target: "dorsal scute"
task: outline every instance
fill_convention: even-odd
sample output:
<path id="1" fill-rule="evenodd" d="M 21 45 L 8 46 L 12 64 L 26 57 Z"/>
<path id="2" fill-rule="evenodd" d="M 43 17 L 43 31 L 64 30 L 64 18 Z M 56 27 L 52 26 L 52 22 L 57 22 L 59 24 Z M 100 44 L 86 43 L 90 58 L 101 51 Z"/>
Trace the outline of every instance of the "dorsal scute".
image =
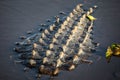
<path id="1" fill-rule="evenodd" d="M 24 47 L 30 51 L 26 52 L 27 56 L 28 54 L 27 59 L 32 59 L 31 61 L 31 65 L 38 65 L 34 68 L 39 67 L 40 73 L 42 74 L 49 75 L 53 75 L 51 76 L 58 74 L 59 70 L 72 70 L 76 68 L 76 67 L 80 62 L 81 61 L 87 61 L 88 57 L 85 56 L 89 54 L 90 54 L 92 49 L 94 50 L 97 45 L 97 44 L 92 41 L 93 39 L 92 34 L 91 34 L 93 30 L 93 21 L 88 18 L 94 11 L 94 8 L 90 7 L 88 11 L 82 9 L 82 4 L 78 4 L 68 15 L 62 13 L 59 17 L 59 15 L 54 17 L 53 21 L 48 20 L 46 24 L 42 24 L 41 27 L 44 27 L 44 30 L 39 31 L 37 37 L 33 37 L 32 39 L 29 39 L 31 44 L 30 44 Z M 60 18 L 64 16 L 64 20 L 63 18 Z"/>

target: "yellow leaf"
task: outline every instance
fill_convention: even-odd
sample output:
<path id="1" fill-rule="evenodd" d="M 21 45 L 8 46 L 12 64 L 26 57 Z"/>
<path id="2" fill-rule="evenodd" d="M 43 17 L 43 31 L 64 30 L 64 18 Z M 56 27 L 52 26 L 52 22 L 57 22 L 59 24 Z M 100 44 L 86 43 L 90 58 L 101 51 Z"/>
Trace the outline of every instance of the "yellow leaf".
<path id="1" fill-rule="evenodd" d="M 108 62 L 109 62 L 113 53 L 110 47 L 109 46 L 106 52 L 106 58 Z"/>
<path id="2" fill-rule="evenodd" d="M 91 21 L 93 21 L 97 19 L 91 15 L 87 15 L 88 19 Z"/>
<path id="3" fill-rule="evenodd" d="M 120 47 L 116 47 L 115 50 L 114 54 L 112 55 L 119 56 L 120 56 Z"/>
<path id="4" fill-rule="evenodd" d="M 120 56 L 120 45 L 118 44 L 112 44 L 111 46 L 112 52 L 113 50 L 113 55 L 116 56 Z"/>

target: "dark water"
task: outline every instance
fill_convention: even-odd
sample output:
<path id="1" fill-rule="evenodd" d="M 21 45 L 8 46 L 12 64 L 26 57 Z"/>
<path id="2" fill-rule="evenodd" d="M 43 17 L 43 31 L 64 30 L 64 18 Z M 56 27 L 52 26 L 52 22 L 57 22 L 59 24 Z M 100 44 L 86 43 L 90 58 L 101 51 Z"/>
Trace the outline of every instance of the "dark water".
<path id="1" fill-rule="evenodd" d="M 120 73 L 120 58 L 117 58 L 113 57 L 110 64 L 107 63 L 104 57 L 104 54 L 108 45 L 109 45 L 113 42 L 120 43 L 120 8 L 119 10 L 120 4 L 120 0 L 0 0 L 0 49 L 0 80 L 34 80 L 34 78 L 30 77 L 32 73 L 33 72 L 27 73 L 29 72 L 24 73 L 23 70 L 23 66 L 19 64 L 15 64 L 13 63 L 13 59 L 10 59 L 11 54 L 12 55 L 16 53 L 12 52 L 13 45 L 15 41 L 19 41 L 18 37 L 22 35 L 26 35 L 26 31 L 32 30 L 35 31 L 38 29 L 38 25 L 45 22 L 45 20 L 54 16 L 58 14 L 60 10 L 67 12 L 71 11 L 78 3 L 83 3 L 88 7 L 95 4 L 99 6 L 99 8 L 95 11 L 94 16 L 98 19 L 95 21 L 94 32 L 94 37 L 95 41 L 100 42 L 100 47 L 98 48 L 98 52 L 95 53 L 103 57 L 100 59 L 102 60 L 96 61 L 92 65 L 84 64 L 79 65 L 79 67 L 73 71 L 69 72 L 66 71 L 61 73 L 56 79 L 57 80 L 120 80 L 120 74 L 115 75 L 116 72 Z"/>

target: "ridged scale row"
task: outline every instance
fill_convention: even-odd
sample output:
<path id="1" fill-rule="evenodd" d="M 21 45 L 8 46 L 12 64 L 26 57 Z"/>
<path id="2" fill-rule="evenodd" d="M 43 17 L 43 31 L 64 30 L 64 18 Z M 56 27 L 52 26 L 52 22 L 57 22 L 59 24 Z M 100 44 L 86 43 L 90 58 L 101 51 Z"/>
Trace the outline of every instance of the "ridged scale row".
<path id="1" fill-rule="evenodd" d="M 54 24 L 49 25 L 49 27 L 38 33 L 28 38 L 22 42 L 20 43 L 19 48 L 14 49 L 16 50 L 16 51 L 21 53 L 20 56 L 21 59 L 25 61 L 21 62 L 30 67 L 34 67 L 38 69 L 39 73 L 42 74 L 54 76 L 58 74 L 60 70 L 73 70 L 81 62 L 85 62 L 92 63 L 92 61 L 87 59 L 92 51 L 95 50 L 95 49 L 98 44 L 94 42 L 93 41 L 92 35 L 93 25 L 93 21 L 89 20 L 87 16 L 93 13 L 93 9 L 95 8 L 89 8 L 88 12 L 82 9 L 82 4 L 78 4 L 72 12 L 70 13 L 69 14 L 64 21 L 60 21 L 60 17 L 56 17 L 56 20 Z"/>

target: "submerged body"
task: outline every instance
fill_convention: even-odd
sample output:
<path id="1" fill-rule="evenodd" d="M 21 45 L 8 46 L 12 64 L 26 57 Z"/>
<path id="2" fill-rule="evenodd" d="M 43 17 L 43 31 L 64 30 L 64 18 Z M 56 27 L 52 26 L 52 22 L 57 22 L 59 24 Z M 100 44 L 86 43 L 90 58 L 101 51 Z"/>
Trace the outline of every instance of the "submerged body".
<path id="1" fill-rule="evenodd" d="M 61 69 L 62 70 L 66 70 L 70 71 L 75 69 L 80 63 L 92 63 L 92 61 L 90 60 L 88 60 L 89 54 L 91 54 L 94 49 L 98 46 L 98 44 L 94 42 L 92 37 L 93 23 L 95 19 L 93 16 L 89 16 L 92 14 L 93 10 L 93 8 L 90 8 L 90 10 L 86 11 L 83 9 L 82 8 L 82 4 L 78 4 L 73 11 L 69 13 L 70 14 L 65 17 L 67 18 L 62 19 L 58 16 L 56 17 L 55 15 L 55 21 L 52 23 L 48 25 L 41 25 L 42 28 L 44 28 L 39 30 L 41 31 L 29 37 L 19 44 L 15 50 L 16 52 L 21 53 L 20 60 L 21 58 L 26 66 L 29 62 L 29 66 L 34 66 L 34 68 L 38 70 L 39 74 L 44 75 L 57 76 Z M 25 64 L 26 60 L 31 60 L 26 63 Z M 62 17 L 66 14 L 61 14 L 62 16 Z M 49 20 L 48 22 L 50 22 Z"/>

